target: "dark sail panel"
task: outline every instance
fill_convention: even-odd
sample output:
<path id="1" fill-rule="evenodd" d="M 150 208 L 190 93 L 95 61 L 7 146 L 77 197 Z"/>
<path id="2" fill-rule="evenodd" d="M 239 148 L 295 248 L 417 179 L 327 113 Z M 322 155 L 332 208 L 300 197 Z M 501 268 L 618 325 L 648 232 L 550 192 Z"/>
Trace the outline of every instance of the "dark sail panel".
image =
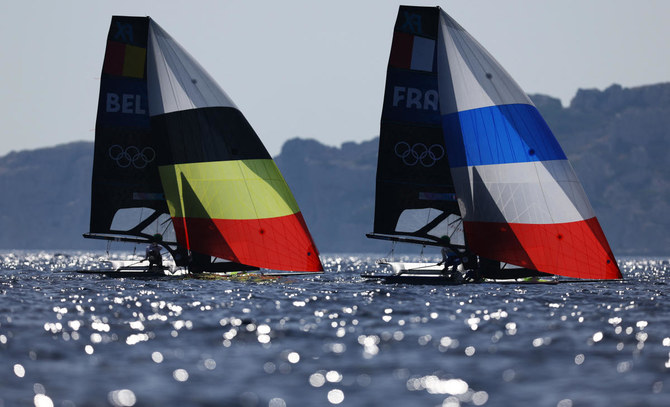
<path id="1" fill-rule="evenodd" d="M 437 39 L 439 10 L 435 7 L 411 7 L 401 6 L 396 21 L 388 67 L 381 123 L 377 174 L 374 234 L 413 236 L 434 240 L 447 233 L 448 215 L 460 216 L 451 175 L 441 124 L 437 75 Z"/>
<path id="2" fill-rule="evenodd" d="M 151 117 L 155 145 L 158 155 L 158 165 L 170 165 L 187 163 L 257 159 L 271 159 L 270 155 L 255 132 L 242 113 L 234 107 L 226 107 L 216 106 L 176 111 Z"/>
<path id="3" fill-rule="evenodd" d="M 110 27 L 102 72 L 95 135 L 94 164 L 93 169 L 90 233 L 119 233 L 139 235 L 148 222 L 139 222 L 137 227 L 122 231 L 112 230 L 112 223 L 117 212 L 124 208 L 150 208 L 159 213 L 168 213 L 157 167 L 157 153 L 151 138 L 146 72 L 149 17 L 127 17 L 113 16 Z"/>

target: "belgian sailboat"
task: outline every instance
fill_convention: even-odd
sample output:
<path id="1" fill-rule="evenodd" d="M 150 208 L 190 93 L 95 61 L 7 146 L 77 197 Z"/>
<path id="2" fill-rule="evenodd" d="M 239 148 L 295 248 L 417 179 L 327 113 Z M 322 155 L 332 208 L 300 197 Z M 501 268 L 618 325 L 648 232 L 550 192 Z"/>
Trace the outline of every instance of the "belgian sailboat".
<path id="1" fill-rule="evenodd" d="M 111 22 L 102 71 L 96 126 L 92 187 L 90 231 L 83 236 L 90 238 L 141 243 L 158 242 L 172 255 L 175 265 L 193 272 L 265 269 L 298 272 L 323 272 L 319 254 L 294 197 L 276 165 L 259 138 L 238 108 L 207 72 L 167 33 L 150 17 L 114 16 Z M 146 269 L 146 264 L 140 262 L 130 269 Z"/>
<path id="2" fill-rule="evenodd" d="M 561 147 L 533 103 L 504 69 L 471 35 L 439 7 L 421 7 L 401 6 L 396 20 L 388 66 L 381 121 L 375 204 L 374 231 L 368 237 L 420 245 L 443 247 L 454 261 L 419 263 L 385 262 L 393 268 L 393 274 L 380 273 L 363 275 L 389 282 L 462 282 L 456 269 L 467 270 L 471 279 L 511 279 L 530 276 L 562 276 L 580 279 L 618 279 L 622 277 L 616 261 L 583 188 Z"/>

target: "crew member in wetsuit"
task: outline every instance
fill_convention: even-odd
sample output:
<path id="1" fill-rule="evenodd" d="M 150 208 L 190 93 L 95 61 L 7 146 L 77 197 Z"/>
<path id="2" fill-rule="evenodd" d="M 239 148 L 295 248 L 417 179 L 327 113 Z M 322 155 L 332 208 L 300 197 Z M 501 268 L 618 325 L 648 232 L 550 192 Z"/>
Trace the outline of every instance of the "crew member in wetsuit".
<path id="1" fill-rule="evenodd" d="M 448 279 L 455 279 L 459 276 L 457 269 L 458 265 L 462 263 L 462 260 L 460 254 L 452 249 L 451 250 L 451 245 L 450 240 L 448 236 L 442 236 L 441 239 L 445 245 L 441 249 L 442 261 L 438 265 L 444 264 L 444 267 L 442 272 Z"/>
<path id="2" fill-rule="evenodd" d="M 162 263 L 161 246 L 157 243 L 162 240 L 162 236 L 159 234 L 154 234 L 151 240 L 151 244 L 146 248 L 146 258 L 149 262 L 149 270 L 155 267 L 162 268 Z"/>

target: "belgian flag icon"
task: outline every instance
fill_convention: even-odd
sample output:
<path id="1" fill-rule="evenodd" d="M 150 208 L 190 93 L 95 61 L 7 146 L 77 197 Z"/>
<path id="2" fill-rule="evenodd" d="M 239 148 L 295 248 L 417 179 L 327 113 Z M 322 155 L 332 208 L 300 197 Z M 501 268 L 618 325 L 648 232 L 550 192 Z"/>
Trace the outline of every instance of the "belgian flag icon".
<path id="1" fill-rule="evenodd" d="M 103 73 L 118 76 L 132 77 L 142 79 L 144 75 L 146 59 L 146 48 L 136 46 L 113 41 L 108 41 L 105 58 L 103 66 Z"/>

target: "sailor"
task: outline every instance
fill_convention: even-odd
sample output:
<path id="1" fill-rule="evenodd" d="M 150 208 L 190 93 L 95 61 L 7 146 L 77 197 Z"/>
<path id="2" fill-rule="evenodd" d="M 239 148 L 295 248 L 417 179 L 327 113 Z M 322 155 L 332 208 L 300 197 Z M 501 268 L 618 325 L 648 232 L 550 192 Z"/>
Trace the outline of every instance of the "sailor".
<path id="1" fill-rule="evenodd" d="M 151 239 L 151 243 L 146 249 L 146 255 L 145 259 L 149 261 L 149 267 L 150 269 L 154 267 L 162 268 L 162 263 L 161 246 L 157 243 L 163 240 L 161 234 L 154 234 Z"/>
<path id="2" fill-rule="evenodd" d="M 463 279 L 468 282 L 473 282 L 473 283 L 482 281 L 482 278 L 479 269 L 475 267 L 476 268 L 471 268 L 467 269 L 463 275 Z"/>
<path id="3" fill-rule="evenodd" d="M 459 252 L 455 252 L 450 249 L 450 240 L 448 236 L 442 236 L 441 239 L 445 245 L 441 249 L 442 261 L 437 264 L 440 265 L 444 265 L 442 273 L 447 277 L 451 279 L 455 279 L 461 274 L 457 272 L 458 265 L 462 263 Z"/>

